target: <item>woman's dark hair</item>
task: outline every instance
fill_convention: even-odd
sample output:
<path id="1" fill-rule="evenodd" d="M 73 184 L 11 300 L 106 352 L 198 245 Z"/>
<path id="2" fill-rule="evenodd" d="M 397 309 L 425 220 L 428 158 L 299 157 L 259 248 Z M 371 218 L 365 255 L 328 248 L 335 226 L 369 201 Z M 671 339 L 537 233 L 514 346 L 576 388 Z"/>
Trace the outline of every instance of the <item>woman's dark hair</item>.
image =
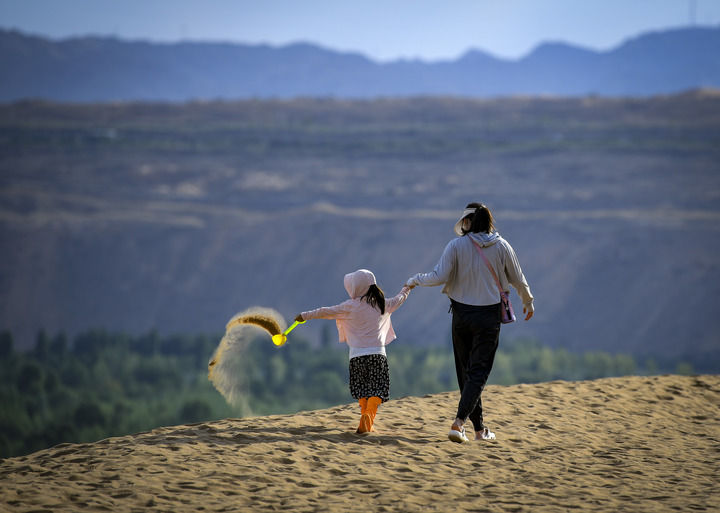
<path id="1" fill-rule="evenodd" d="M 470 214 L 465 217 L 471 219 L 471 225 L 469 230 L 462 229 L 463 235 L 471 232 L 476 233 L 480 232 L 487 233 L 495 231 L 494 219 L 488 207 L 480 203 L 470 203 L 465 207 L 466 209 L 475 208 L 475 214 Z"/>
<path id="2" fill-rule="evenodd" d="M 365 299 L 371 306 L 379 309 L 382 315 L 385 313 L 385 299 L 383 291 L 375 284 L 371 284 L 366 294 L 361 297 L 361 299 Z"/>

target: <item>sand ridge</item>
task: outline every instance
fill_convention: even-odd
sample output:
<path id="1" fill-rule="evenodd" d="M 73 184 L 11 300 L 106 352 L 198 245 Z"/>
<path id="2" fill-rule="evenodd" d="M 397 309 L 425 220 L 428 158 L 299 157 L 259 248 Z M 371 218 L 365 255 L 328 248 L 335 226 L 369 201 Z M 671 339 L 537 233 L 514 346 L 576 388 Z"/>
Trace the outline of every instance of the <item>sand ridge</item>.
<path id="1" fill-rule="evenodd" d="M 510 512 L 605 511 L 609 512 L 720 511 L 720 375 L 686 377 L 672 376 L 614 378 L 580 382 L 554 382 L 504 387 L 490 385 L 484 394 L 487 423 L 497 432 L 497 441 L 454 444 L 445 437 L 458 397 L 458 392 L 395 399 L 381 406 L 376 423 L 377 432 L 363 437 L 354 433 L 358 417 L 355 404 L 296 414 L 225 420 L 170 427 L 86 444 L 66 444 L 0 462 L 0 511 L 333 511 L 439 511 Z"/>

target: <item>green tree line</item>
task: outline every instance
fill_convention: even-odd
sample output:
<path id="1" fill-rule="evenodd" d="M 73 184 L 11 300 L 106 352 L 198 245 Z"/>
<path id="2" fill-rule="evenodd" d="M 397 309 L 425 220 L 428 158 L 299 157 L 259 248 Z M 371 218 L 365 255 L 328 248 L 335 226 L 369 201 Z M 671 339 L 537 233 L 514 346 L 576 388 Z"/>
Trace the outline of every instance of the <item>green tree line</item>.
<path id="1" fill-rule="evenodd" d="M 352 401 L 348 388 L 348 349 L 325 335 L 317 345 L 293 335 L 284 347 L 275 347 L 266 336 L 259 336 L 249 343 L 236 369 L 244 384 L 243 406 L 230 407 L 208 380 L 207 365 L 221 337 L 209 335 L 159 335 L 153 332 L 137 336 L 96 330 L 80 334 L 71 341 L 62 333 L 50 336 L 41 331 L 32 350 L 23 352 L 15 350 L 11 333 L 0 332 L 0 457 L 17 456 L 65 442 L 85 442 L 149 430 L 157 427 L 251 415 L 281 414 L 327 407 Z M 532 383 L 558 379 L 577 380 L 665 371 L 692 373 L 690 365 L 682 364 L 674 369 L 658 369 L 651 361 L 640 368 L 631 356 L 597 352 L 578 354 L 542 346 L 536 340 L 502 340 L 490 379 L 490 384 Z M 398 341 L 387 348 L 391 377 L 391 397 L 428 394 L 456 389 L 457 384 L 451 347 L 418 347 Z"/>

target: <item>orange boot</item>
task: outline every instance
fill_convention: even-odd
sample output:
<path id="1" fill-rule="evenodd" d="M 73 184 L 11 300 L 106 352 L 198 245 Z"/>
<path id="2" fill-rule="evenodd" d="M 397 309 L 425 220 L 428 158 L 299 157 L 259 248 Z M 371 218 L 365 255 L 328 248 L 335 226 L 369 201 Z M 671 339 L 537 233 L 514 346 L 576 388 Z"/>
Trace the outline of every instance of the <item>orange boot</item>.
<path id="1" fill-rule="evenodd" d="M 382 403 L 382 399 L 378 397 L 374 396 L 367 399 L 367 414 L 370 419 L 370 423 L 369 430 L 374 431 L 373 425 L 377 412 L 378 407 Z"/>
<path id="2" fill-rule="evenodd" d="M 368 433 L 372 428 L 372 421 L 370 416 L 368 415 L 367 408 L 368 398 L 359 398 L 358 401 L 360 405 L 361 409 L 361 417 L 359 425 L 356 432 L 359 434 Z"/>

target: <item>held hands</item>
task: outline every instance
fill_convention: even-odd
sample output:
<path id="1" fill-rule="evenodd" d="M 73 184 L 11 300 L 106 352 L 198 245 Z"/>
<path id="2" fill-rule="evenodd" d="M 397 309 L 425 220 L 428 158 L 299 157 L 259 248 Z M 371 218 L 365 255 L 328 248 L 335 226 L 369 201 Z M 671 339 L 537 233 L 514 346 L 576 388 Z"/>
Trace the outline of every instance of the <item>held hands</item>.
<path id="1" fill-rule="evenodd" d="M 304 322 L 304 320 L 301 314 L 298 314 L 295 318 L 294 320 L 298 322 Z"/>
<path id="2" fill-rule="evenodd" d="M 419 285 L 418 281 L 417 280 L 417 275 L 414 275 L 408 279 L 405 285 L 407 287 L 411 289 Z"/>

